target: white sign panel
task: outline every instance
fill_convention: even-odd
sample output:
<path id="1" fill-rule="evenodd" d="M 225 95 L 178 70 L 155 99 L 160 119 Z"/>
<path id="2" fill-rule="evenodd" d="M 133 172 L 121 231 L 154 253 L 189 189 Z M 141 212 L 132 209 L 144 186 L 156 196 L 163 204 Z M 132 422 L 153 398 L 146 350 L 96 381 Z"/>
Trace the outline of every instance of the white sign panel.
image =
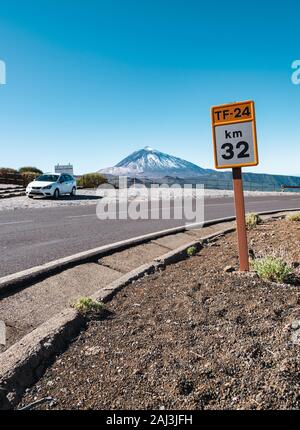
<path id="1" fill-rule="evenodd" d="M 216 142 L 217 162 L 219 167 L 228 166 L 228 164 L 240 165 L 247 163 L 255 164 L 255 160 L 253 132 L 252 122 L 244 122 L 246 123 L 224 125 L 216 127 Z"/>

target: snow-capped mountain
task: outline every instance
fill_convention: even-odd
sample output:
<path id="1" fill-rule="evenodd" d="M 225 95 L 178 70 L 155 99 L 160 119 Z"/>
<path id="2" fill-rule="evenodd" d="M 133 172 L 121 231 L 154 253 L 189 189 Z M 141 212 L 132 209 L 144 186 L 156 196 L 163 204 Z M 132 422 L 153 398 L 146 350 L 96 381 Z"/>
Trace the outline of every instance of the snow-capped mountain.
<path id="1" fill-rule="evenodd" d="M 120 162 L 114 167 L 103 169 L 98 172 L 113 175 L 141 176 L 152 177 L 174 176 L 181 177 L 193 177 L 206 174 L 211 171 L 202 168 L 192 163 L 176 157 L 158 151 L 149 147 L 144 148 L 133 153 Z"/>
<path id="2" fill-rule="evenodd" d="M 232 179 L 232 175 L 231 171 L 226 171 L 222 172 L 210 169 L 204 169 L 190 162 L 161 152 L 149 147 L 147 147 L 131 154 L 114 167 L 100 170 L 99 172 L 105 174 L 113 182 L 116 176 L 136 177 L 136 181 L 144 181 L 146 177 L 150 180 L 158 180 L 162 178 L 171 184 L 173 179 L 177 178 L 176 183 L 182 183 L 183 178 L 187 183 L 199 183 L 203 184 L 209 188 L 213 185 L 220 189 L 225 186 L 226 190 Z M 280 190 L 282 184 L 300 187 L 300 177 L 272 175 L 268 174 L 259 174 L 244 172 L 243 177 L 245 186 L 250 187 L 252 191 L 257 190 L 271 191 Z"/>

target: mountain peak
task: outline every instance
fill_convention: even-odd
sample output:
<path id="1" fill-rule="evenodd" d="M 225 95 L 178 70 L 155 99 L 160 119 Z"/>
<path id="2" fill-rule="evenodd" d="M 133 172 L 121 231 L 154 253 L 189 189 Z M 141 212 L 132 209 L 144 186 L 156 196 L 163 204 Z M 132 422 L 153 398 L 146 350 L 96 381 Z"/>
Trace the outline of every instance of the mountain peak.
<path id="1" fill-rule="evenodd" d="M 100 170 L 101 173 L 115 175 L 137 176 L 158 177 L 168 176 L 187 177 L 193 177 L 202 175 L 206 173 L 206 170 L 192 163 L 182 159 L 159 151 L 154 149 L 147 145 L 146 147 L 134 152 L 120 162 L 114 167 Z"/>

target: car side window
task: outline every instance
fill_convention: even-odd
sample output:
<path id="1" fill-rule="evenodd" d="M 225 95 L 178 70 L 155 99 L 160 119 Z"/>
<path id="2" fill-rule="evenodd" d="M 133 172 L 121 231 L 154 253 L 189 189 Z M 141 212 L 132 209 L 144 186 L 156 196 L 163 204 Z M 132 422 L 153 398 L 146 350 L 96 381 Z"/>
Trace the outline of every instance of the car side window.
<path id="1" fill-rule="evenodd" d="M 61 175 L 59 182 L 62 183 L 66 182 L 65 181 L 65 176 L 63 175 Z"/>

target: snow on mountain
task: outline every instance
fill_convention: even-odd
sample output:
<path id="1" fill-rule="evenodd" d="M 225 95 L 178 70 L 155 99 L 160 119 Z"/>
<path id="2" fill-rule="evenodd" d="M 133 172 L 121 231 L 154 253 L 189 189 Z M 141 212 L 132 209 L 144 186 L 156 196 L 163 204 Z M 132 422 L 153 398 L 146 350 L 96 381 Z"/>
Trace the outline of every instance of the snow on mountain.
<path id="1" fill-rule="evenodd" d="M 143 149 L 137 151 L 128 156 L 114 167 L 103 169 L 99 171 L 101 173 L 115 175 L 139 176 L 156 177 L 168 176 L 189 177 L 199 176 L 207 173 L 208 171 L 190 162 L 158 151 L 147 146 Z"/>

